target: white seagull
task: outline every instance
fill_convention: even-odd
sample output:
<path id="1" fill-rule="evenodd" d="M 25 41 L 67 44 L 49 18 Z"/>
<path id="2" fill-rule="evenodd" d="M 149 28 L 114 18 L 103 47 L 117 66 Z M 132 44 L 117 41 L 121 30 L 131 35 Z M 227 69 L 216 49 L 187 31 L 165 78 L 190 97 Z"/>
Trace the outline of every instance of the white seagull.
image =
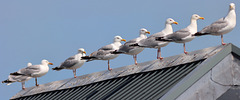
<path id="1" fill-rule="evenodd" d="M 197 36 L 206 35 L 210 34 L 208 35 L 214 35 L 218 36 L 221 35 L 221 41 L 222 45 L 226 45 L 225 44 L 223 40 L 223 34 L 229 33 L 231 31 L 235 28 L 236 24 L 236 20 L 235 5 L 234 3 L 230 3 L 229 7 L 229 11 L 226 17 L 224 17 L 220 19 L 208 26 L 207 26 L 201 30 L 202 31 L 196 33 L 196 34 L 193 35 Z"/>
<path id="2" fill-rule="evenodd" d="M 139 33 L 140 33 L 138 38 L 133 39 L 125 43 L 124 45 L 120 46 L 119 50 L 117 50 L 114 52 L 112 53 L 116 54 L 120 54 L 122 53 L 124 54 L 133 55 L 134 61 L 135 61 L 135 65 L 137 65 L 137 54 L 138 54 L 144 50 L 144 48 L 129 46 L 131 45 L 139 42 L 139 41 L 147 38 L 146 34 L 150 34 L 149 30 L 148 32 L 147 29 L 143 28 L 141 28 Z"/>
<path id="3" fill-rule="evenodd" d="M 41 64 L 37 65 L 32 65 L 22 69 L 20 69 L 20 71 L 12 73 L 9 74 L 12 75 L 16 75 L 14 76 L 22 75 L 31 77 L 35 78 L 36 87 L 37 86 L 39 86 L 39 84 L 37 84 L 37 77 L 40 77 L 46 74 L 49 70 L 48 64 L 53 65 L 53 64 L 48 61 L 44 59 L 44 60 L 41 61 Z"/>
<path id="4" fill-rule="evenodd" d="M 192 40 L 196 37 L 192 35 L 195 34 L 197 31 L 197 20 L 200 19 L 204 19 L 204 17 L 200 17 L 199 15 L 195 14 L 193 14 L 191 18 L 191 22 L 190 25 L 183 29 L 177 31 L 171 34 L 161 37 L 156 37 L 156 40 L 159 41 L 166 41 L 179 43 L 183 43 L 184 51 L 185 54 L 187 54 L 185 47 L 185 43 L 188 42 L 192 41 Z"/>
<path id="5" fill-rule="evenodd" d="M 89 61 L 96 60 L 108 60 L 108 70 L 110 71 L 113 69 L 111 68 L 110 67 L 109 60 L 113 59 L 117 57 L 118 57 L 119 54 L 115 54 L 111 53 L 114 52 L 114 51 L 119 49 L 119 48 L 122 44 L 121 45 L 121 41 L 126 41 L 125 39 L 121 39 L 123 38 L 119 36 L 115 36 L 114 39 L 113 43 L 110 44 L 102 47 L 96 51 L 92 53 L 88 56 L 82 57 L 82 59 L 88 59 L 87 62 Z"/>
<path id="6" fill-rule="evenodd" d="M 78 49 L 78 54 L 75 55 L 70 57 L 63 62 L 60 66 L 53 68 L 51 69 L 59 71 L 63 69 L 68 69 L 73 70 L 74 78 L 76 78 L 76 69 L 81 67 L 84 63 L 85 61 L 86 63 L 86 60 L 82 60 L 81 56 L 82 57 L 87 55 L 84 54 L 86 54 L 85 50 L 83 48 L 79 48 L 81 49 Z"/>
<path id="7" fill-rule="evenodd" d="M 16 75 L 18 76 L 13 75 L 9 75 L 7 80 L 1 82 L 3 83 L 7 83 L 7 85 L 9 85 L 15 82 L 21 82 L 22 84 L 22 89 L 25 90 L 25 82 L 31 79 L 32 77 L 27 76 L 23 75 Z M 32 63 L 28 63 L 27 66 L 32 66 Z M 19 74 L 21 72 L 21 68 L 18 72 Z"/>
<path id="8" fill-rule="evenodd" d="M 172 24 L 177 24 L 179 23 L 175 21 L 171 18 L 168 18 L 165 23 L 165 28 L 160 32 L 158 32 L 152 35 L 145 39 L 143 39 L 137 43 L 131 46 L 135 46 L 147 48 L 154 48 L 158 49 L 157 52 L 157 59 L 163 59 L 163 57 L 161 57 L 161 47 L 163 47 L 169 44 L 169 42 L 157 41 L 154 39 L 157 37 L 162 37 L 167 35 L 173 33 Z"/>

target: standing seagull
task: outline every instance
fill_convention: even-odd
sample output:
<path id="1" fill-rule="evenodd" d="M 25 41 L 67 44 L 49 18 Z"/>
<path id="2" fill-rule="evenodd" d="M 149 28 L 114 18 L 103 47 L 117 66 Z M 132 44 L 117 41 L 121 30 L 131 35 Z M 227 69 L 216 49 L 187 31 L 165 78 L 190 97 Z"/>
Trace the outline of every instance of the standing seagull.
<path id="1" fill-rule="evenodd" d="M 143 28 L 141 30 L 140 28 L 140 33 L 138 38 L 133 39 L 125 43 L 124 45 L 120 46 L 119 50 L 117 50 L 114 52 L 112 53 L 116 54 L 125 53 L 123 54 L 133 55 L 134 61 L 135 61 L 135 65 L 137 65 L 137 54 L 138 54 L 144 50 L 144 48 L 135 47 L 131 46 L 132 47 L 128 46 L 131 45 L 139 42 L 139 41 L 147 38 L 146 34 L 150 34 L 149 30 L 148 32 L 147 29 Z"/>
<path id="2" fill-rule="evenodd" d="M 108 45 L 102 47 L 96 51 L 92 53 L 88 56 L 82 57 L 82 59 L 88 59 L 87 62 L 89 61 L 96 60 L 108 60 L 108 70 L 110 71 L 113 69 L 111 68 L 110 67 L 109 60 L 113 59 L 117 57 L 118 57 L 119 54 L 112 54 L 113 51 L 114 53 L 114 51 L 119 49 L 119 48 L 122 44 L 121 45 L 121 41 L 127 41 L 124 39 L 121 38 L 123 37 L 117 36 L 114 37 L 114 42 Z"/>
<path id="3" fill-rule="evenodd" d="M 154 34 L 150 36 L 146 39 L 144 39 L 140 41 L 136 44 L 132 45 L 133 46 L 137 46 L 147 48 L 154 48 L 158 49 L 157 52 L 157 59 L 161 59 L 162 61 L 163 57 L 161 57 L 161 47 L 163 47 L 169 44 L 169 42 L 157 41 L 154 39 L 157 37 L 162 37 L 167 35 L 173 33 L 172 24 L 179 24 L 172 19 L 173 18 L 168 18 L 165 23 L 165 28 L 160 32 Z"/>
<path id="4" fill-rule="evenodd" d="M 83 48 L 79 48 L 81 49 L 78 49 L 78 54 L 75 55 L 70 57 L 63 62 L 59 67 L 51 68 L 54 70 L 61 71 L 59 70 L 65 69 L 69 69 L 73 70 L 74 78 L 76 78 L 76 69 L 81 67 L 84 63 L 85 62 L 87 61 L 85 60 L 83 60 L 80 58 L 87 55 L 85 55 L 86 53 Z"/>
<path id="5" fill-rule="evenodd" d="M 22 89 L 25 90 L 25 81 L 27 81 L 31 79 L 31 77 L 22 75 L 16 75 L 18 76 L 13 75 L 9 75 L 7 80 L 1 82 L 3 83 L 7 83 L 7 85 L 9 85 L 15 82 L 21 82 L 22 84 Z M 32 63 L 28 63 L 27 66 L 32 66 Z M 21 68 L 18 72 L 19 74 L 21 72 Z"/>
<path id="6" fill-rule="evenodd" d="M 215 36 L 221 35 L 221 41 L 222 45 L 226 45 L 225 44 L 223 41 L 223 34 L 225 34 L 233 30 L 236 25 L 236 20 L 235 5 L 234 3 L 230 3 L 229 7 L 229 11 L 226 17 L 220 19 L 208 26 L 204 28 L 199 32 L 198 31 L 195 35 L 194 33 L 195 36 L 208 35 L 208 34 L 211 35 L 217 35 Z"/>
<path id="7" fill-rule="evenodd" d="M 183 29 L 177 31 L 171 34 L 161 37 L 156 37 L 156 40 L 159 41 L 166 41 L 179 43 L 183 43 L 184 51 L 185 54 L 187 54 L 185 47 L 185 43 L 188 42 L 189 42 L 195 38 L 196 37 L 192 35 L 195 34 L 197 31 L 197 20 L 200 19 L 204 19 L 204 17 L 200 17 L 199 15 L 195 14 L 193 14 L 191 18 L 191 22 L 190 25 Z"/>
<path id="8" fill-rule="evenodd" d="M 40 77 L 46 74 L 49 70 L 48 64 L 53 65 L 53 64 L 48 61 L 44 59 L 44 60 L 41 61 L 41 64 L 37 65 L 32 65 L 25 68 L 19 70 L 18 72 L 10 73 L 10 75 L 17 75 L 15 76 L 22 75 L 32 77 L 36 78 L 35 79 L 36 86 L 39 86 L 39 84 L 37 84 L 37 77 Z"/>

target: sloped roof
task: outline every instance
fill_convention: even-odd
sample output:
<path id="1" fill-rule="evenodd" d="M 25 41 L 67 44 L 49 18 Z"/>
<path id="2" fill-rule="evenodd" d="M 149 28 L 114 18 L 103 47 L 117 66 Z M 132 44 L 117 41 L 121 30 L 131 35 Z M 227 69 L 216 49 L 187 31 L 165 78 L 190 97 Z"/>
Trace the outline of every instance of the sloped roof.
<path id="1" fill-rule="evenodd" d="M 213 66 L 219 62 L 228 54 L 233 52 L 239 55 L 240 51 L 238 48 L 231 44 L 228 44 L 224 46 L 217 46 L 191 52 L 187 55 L 183 54 L 169 57 L 167 57 L 163 60 L 156 60 L 143 63 L 139 63 L 138 66 L 132 65 L 114 69 L 110 72 L 111 71 L 106 71 L 98 72 L 73 78 L 52 82 L 35 87 L 31 87 L 21 91 L 10 99 L 45 99 L 56 98 L 63 99 L 64 97 L 69 98 L 80 98 L 101 99 L 128 98 L 136 99 L 147 98 L 158 99 L 164 95 L 168 92 L 187 75 L 193 71 L 196 67 L 205 65 L 211 67 L 205 68 L 196 74 L 195 76 L 198 76 L 189 81 L 187 85 L 175 92 L 176 96 L 179 96 L 181 92 L 185 91 L 187 88 L 203 75 Z M 211 57 L 211 61 L 207 60 Z"/>

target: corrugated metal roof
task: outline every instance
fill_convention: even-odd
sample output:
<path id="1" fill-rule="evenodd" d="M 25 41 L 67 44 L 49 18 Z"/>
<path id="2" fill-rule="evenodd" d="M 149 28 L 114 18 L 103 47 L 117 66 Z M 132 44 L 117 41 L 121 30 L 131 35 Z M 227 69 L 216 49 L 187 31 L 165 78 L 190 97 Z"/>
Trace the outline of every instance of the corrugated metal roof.
<path id="1" fill-rule="evenodd" d="M 12 99 L 22 98 L 35 99 L 37 98 L 46 99 L 54 98 L 63 99 L 69 98 L 75 96 L 75 98 L 103 99 L 116 99 L 116 97 L 127 99 L 151 98 L 156 99 L 164 95 L 168 90 L 182 79 L 186 75 L 205 59 L 211 58 L 217 54 L 219 55 L 226 51 L 230 52 L 235 51 L 239 51 L 239 49 L 231 44 L 226 44 L 228 45 L 222 46 L 222 45 L 214 47 L 207 48 L 191 52 L 187 55 L 183 54 L 169 57 L 167 57 L 163 60 L 156 60 L 143 63 L 139 63 L 138 65 L 131 65 L 118 68 L 114 69 L 111 71 L 106 71 L 98 72 L 69 79 L 47 83 L 39 86 L 40 87 L 31 87 L 21 91 L 11 98 Z M 176 91 L 177 95 L 180 91 Z M 224 54 L 221 58 L 226 56 Z M 133 91 L 131 93 L 128 91 Z M 203 63 L 205 64 L 205 60 Z M 180 90 L 184 90 L 185 88 Z M 61 96 L 58 95 L 61 94 Z"/>
<path id="2" fill-rule="evenodd" d="M 81 99 L 79 100 L 86 99 L 90 99 L 94 100 L 99 99 L 130 99 L 134 100 L 139 99 L 158 99 L 163 95 L 173 86 L 180 80 L 200 64 L 203 60 L 198 60 L 200 61 L 196 61 L 189 63 L 161 69 L 157 70 L 139 73 L 129 75 L 122 77 L 106 80 L 82 86 L 74 87 L 73 88 L 54 91 L 46 92 L 24 97 L 16 98 L 18 100 L 39 99 Z"/>

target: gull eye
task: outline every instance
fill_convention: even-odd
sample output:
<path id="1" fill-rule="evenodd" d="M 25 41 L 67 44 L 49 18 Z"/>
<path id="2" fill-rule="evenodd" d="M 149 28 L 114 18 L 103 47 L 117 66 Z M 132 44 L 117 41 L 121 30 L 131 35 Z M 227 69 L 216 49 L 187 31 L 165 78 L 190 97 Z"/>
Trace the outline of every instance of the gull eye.
<path id="1" fill-rule="evenodd" d="M 170 21 L 172 21 L 171 19 Z"/>

